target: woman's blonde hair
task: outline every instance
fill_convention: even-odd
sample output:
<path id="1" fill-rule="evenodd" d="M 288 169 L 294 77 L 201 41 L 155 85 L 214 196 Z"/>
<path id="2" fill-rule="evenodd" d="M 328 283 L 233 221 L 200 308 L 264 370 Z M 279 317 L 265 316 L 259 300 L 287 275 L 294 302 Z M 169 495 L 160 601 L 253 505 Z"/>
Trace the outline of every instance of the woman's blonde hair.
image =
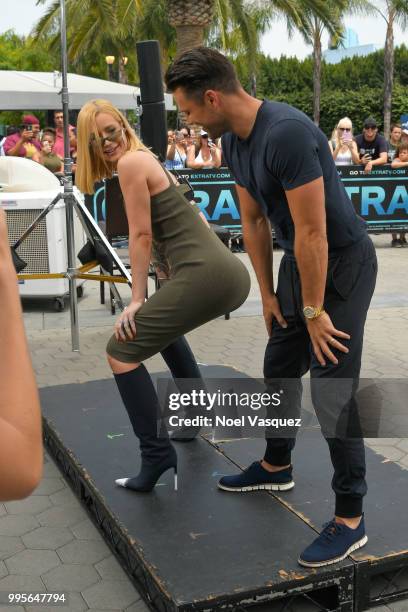
<path id="1" fill-rule="evenodd" d="M 105 160 L 99 138 L 99 134 L 96 119 L 97 115 L 101 113 L 109 113 L 123 128 L 127 151 L 134 151 L 140 150 L 149 151 L 149 149 L 139 140 L 124 115 L 108 100 L 96 99 L 88 102 L 83 106 L 78 116 L 77 129 L 77 167 L 75 181 L 78 188 L 84 193 L 93 193 L 95 183 L 105 178 L 111 178 L 117 166 Z M 92 139 L 96 139 L 94 144 L 90 144 Z"/>
<path id="2" fill-rule="evenodd" d="M 353 137 L 353 125 L 351 119 L 348 117 L 343 117 L 343 118 L 339 120 L 331 135 L 331 141 L 335 143 L 335 148 L 337 147 L 339 143 L 338 130 L 339 126 L 342 122 L 346 122 L 350 123 L 351 127 L 351 134 Z"/>

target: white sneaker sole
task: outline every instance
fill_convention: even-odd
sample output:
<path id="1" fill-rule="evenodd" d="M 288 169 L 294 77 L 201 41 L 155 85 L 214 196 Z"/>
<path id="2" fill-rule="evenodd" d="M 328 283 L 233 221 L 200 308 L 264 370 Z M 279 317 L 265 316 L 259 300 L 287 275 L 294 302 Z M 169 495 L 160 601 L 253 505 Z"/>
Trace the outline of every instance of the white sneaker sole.
<path id="1" fill-rule="evenodd" d="M 242 488 L 234 487 L 229 487 L 218 482 L 218 488 L 230 492 L 247 492 L 264 490 L 281 491 L 286 491 L 292 489 L 296 485 L 292 480 L 291 482 L 278 484 L 279 483 L 270 483 L 251 486 L 241 487 Z"/>
<path id="2" fill-rule="evenodd" d="M 346 553 L 339 557 L 333 559 L 320 562 L 311 562 L 303 561 L 300 557 L 298 560 L 299 564 L 305 567 L 312 567 L 310 568 L 320 567 L 333 564 L 339 562 L 343 560 L 354 551 L 364 546 L 368 542 L 368 537 L 365 535 L 362 539 L 353 544 L 346 552 Z"/>

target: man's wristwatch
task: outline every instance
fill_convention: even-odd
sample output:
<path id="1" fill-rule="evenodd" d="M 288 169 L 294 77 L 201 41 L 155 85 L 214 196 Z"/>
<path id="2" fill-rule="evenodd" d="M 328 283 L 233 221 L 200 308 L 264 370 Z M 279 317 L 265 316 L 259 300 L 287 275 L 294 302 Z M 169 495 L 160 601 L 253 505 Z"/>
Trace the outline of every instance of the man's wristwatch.
<path id="1" fill-rule="evenodd" d="M 325 312 L 323 305 L 321 307 L 307 306 L 304 307 L 303 310 L 304 317 L 309 320 L 312 320 L 317 318 L 322 314 Z"/>

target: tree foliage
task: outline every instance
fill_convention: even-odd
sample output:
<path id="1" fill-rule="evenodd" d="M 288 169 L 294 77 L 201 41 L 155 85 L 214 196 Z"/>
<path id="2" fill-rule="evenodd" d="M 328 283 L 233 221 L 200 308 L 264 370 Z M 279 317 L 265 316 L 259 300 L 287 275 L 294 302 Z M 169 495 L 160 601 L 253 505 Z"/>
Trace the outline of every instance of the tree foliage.
<path id="1" fill-rule="evenodd" d="M 364 119 L 369 115 L 375 116 L 381 127 L 383 119 L 383 77 L 384 51 L 380 50 L 367 56 L 348 58 L 337 64 L 328 64 L 323 61 L 322 78 L 322 90 L 320 127 L 329 136 L 339 119 L 346 115 L 351 117 L 357 132 L 361 129 Z M 275 59 L 261 55 L 258 60 L 258 96 L 286 102 L 295 106 L 313 118 L 313 63 L 310 57 L 301 61 L 294 57 L 283 57 Z M 399 121 L 400 115 L 408 112 L 408 48 L 404 44 L 395 50 L 395 79 L 392 112 L 392 121 Z M 250 90 L 250 76 L 244 62 L 238 58 L 236 64 L 239 76 L 246 89 Z"/>

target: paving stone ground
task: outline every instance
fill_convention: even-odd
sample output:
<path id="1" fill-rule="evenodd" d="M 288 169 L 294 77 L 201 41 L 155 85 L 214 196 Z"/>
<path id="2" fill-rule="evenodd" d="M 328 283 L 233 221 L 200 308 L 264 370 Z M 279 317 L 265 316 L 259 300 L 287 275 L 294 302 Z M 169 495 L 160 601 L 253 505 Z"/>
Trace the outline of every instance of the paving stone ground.
<path id="1" fill-rule="evenodd" d="M 0 504 L 0 591 L 66 591 L 69 595 L 69 606 L 60 609 L 72 612 L 86 610 L 146 612 L 146 606 L 68 486 L 50 457 L 45 453 L 44 478 L 34 494 L 24 501 Z M 111 377 L 104 355 L 104 349 L 115 319 L 110 313 L 108 306 L 99 305 L 99 284 L 86 282 L 84 297 L 79 301 L 80 353 L 72 353 L 68 308 L 62 313 L 54 312 L 50 301 L 24 299 L 24 319 L 39 387 L 82 382 Z M 379 261 L 379 276 L 376 291 L 367 321 L 362 373 L 363 377 L 408 378 L 408 308 L 407 275 L 408 249 L 391 249 L 389 236 L 373 236 Z M 227 321 L 220 318 L 189 334 L 188 338 L 199 362 L 231 365 L 255 377 L 261 377 L 266 336 L 256 282 L 252 273 L 252 289 L 246 304 Z M 394 461 L 404 468 L 408 469 L 408 439 L 370 439 L 369 445 L 388 460 Z M 376 612 L 408 612 L 408 600 L 375 608 Z M 0 611 L 49 610 L 47 606 L 9 606 L 0 604 Z M 153 357 L 146 364 L 150 371 L 159 371 L 165 367 L 161 357 Z M 274 264 L 275 272 L 281 258 L 281 252 L 276 251 Z M 127 288 L 121 288 L 122 297 L 130 297 Z M 246 254 L 238 255 L 251 269 Z M 299 607 L 295 612 L 302 612 L 307 609 Z"/>

